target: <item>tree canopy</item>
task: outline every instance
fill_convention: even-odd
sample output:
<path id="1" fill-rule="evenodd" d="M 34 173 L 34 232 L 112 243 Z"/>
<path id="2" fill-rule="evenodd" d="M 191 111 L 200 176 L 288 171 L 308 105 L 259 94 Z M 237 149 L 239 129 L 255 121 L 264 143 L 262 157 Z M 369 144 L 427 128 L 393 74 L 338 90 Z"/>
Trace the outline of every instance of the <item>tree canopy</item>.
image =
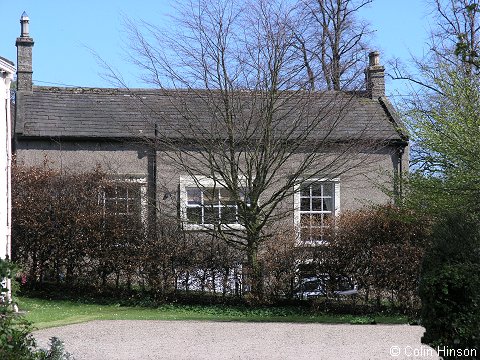
<path id="1" fill-rule="evenodd" d="M 418 71 L 417 75 L 404 75 L 419 86 L 412 92 L 403 105 L 406 110 L 406 118 L 412 138 L 411 165 L 413 173 L 410 179 L 412 183 L 410 200 L 418 206 L 442 213 L 448 210 L 463 207 L 471 211 L 478 211 L 480 186 L 478 176 L 480 168 L 479 157 L 480 113 L 479 109 L 480 81 L 479 74 L 476 68 L 476 50 L 480 41 L 478 30 L 480 24 L 478 4 L 465 0 L 455 0 L 449 1 L 435 0 L 433 9 L 436 26 L 432 33 L 429 53 L 421 60 L 415 59 Z"/>

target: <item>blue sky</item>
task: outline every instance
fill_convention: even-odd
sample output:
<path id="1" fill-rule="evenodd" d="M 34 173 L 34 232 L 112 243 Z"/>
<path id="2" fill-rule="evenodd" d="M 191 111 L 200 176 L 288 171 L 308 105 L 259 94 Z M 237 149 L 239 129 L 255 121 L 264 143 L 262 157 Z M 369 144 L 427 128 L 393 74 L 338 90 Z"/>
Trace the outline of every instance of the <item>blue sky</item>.
<path id="1" fill-rule="evenodd" d="M 171 0 L 87 0 L 77 1 L 55 0 L 18 0 L 3 2 L 2 9 L 0 55 L 16 62 L 15 38 L 19 36 L 20 30 L 19 18 L 25 10 L 30 18 L 30 33 L 35 42 L 33 53 L 33 77 L 35 85 L 65 85 L 89 87 L 110 87 L 110 83 L 101 77 L 102 69 L 93 55 L 91 51 L 98 53 L 106 62 L 119 70 L 126 79 L 130 86 L 141 87 L 142 83 L 135 77 L 135 70 L 125 58 L 125 35 L 122 18 L 142 19 L 154 23 L 160 23 L 168 19 L 167 15 L 172 13 Z M 429 31 L 427 0 L 374 0 L 373 4 L 362 11 L 361 16 L 370 22 L 375 32 L 372 43 L 372 47 L 381 51 L 382 64 L 392 58 L 398 58 L 407 62 L 411 54 L 422 55 Z M 397 81 L 391 81 L 387 79 L 387 94 L 404 91 L 402 85 Z"/>

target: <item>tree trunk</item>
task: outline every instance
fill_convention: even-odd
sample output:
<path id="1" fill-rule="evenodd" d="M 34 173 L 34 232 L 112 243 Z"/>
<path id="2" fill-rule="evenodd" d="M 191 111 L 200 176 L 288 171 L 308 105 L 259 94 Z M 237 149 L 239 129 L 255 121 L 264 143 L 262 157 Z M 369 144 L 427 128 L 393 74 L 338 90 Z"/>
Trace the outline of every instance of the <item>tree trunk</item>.
<path id="1" fill-rule="evenodd" d="M 248 282 L 249 287 L 250 285 L 250 292 L 253 297 L 257 299 L 262 299 L 263 295 L 263 282 L 261 268 L 260 264 L 258 260 L 258 248 L 257 241 L 253 241 L 248 243 L 247 252 Z"/>
<path id="2" fill-rule="evenodd" d="M 228 280 L 229 268 L 228 266 L 224 268 L 223 284 L 222 289 L 222 296 L 225 297 L 227 293 Z"/>

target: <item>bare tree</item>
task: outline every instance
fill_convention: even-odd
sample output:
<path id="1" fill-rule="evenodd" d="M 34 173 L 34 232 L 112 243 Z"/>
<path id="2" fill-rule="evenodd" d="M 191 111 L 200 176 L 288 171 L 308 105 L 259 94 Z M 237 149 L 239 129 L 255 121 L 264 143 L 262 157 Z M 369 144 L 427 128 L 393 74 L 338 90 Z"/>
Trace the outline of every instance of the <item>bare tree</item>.
<path id="1" fill-rule="evenodd" d="M 412 57 L 412 70 L 408 70 L 401 64 L 396 64 L 392 66 L 394 70 L 393 79 L 406 81 L 410 86 L 409 94 L 403 100 L 404 111 L 409 119 L 410 132 L 415 139 L 411 154 L 411 165 L 416 169 L 422 170 L 426 174 L 436 173 L 443 168 L 438 163 L 439 154 L 432 151 L 430 147 L 426 146 L 425 129 L 430 128 L 430 141 L 431 135 L 438 134 L 441 128 L 437 120 L 432 119 L 441 108 L 444 113 L 447 105 L 452 103 L 456 91 L 462 87 L 458 85 L 459 79 L 463 78 L 465 92 L 472 87 L 476 87 L 475 83 L 480 63 L 478 58 L 480 45 L 480 8 L 477 0 L 431 0 L 431 13 L 434 23 L 429 42 L 429 49 L 423 57 Z M 449 130 L 438 139 L 444 142 L 451 141 L 455 142 L 457 134 Z M 450 122 L 455 122 L 451 116 Z"/>
<path id="2" fill-rule="evenodd" d="M 367 23 L 360 20 L 356 17 L 360 10 L 374 0 L 302 0 L 299 5 L 299 17 L 301 21 L 297 26 L 295 33 L 298 49 L 302 56 L 309 79 L 310 88 L 325 88 L 329 90 L 354 89 L 363 83 L 363 73 L 365 60 L 367 52 L 367 39 L 371 32 Z"/>
<path id="3" fill-rule="evenodd" d="M 143 101 L 146 117 L 155 122 L 156 137 L 148 140 L 165 163 L 169 163 L 191 178 L 195 187 L 200 190 L 204 199 L 202 214 L 208 213 L 211 218 L 208 224 L 194 219 L 196 214 L 180 211 L 184 223 L 194 222 L 204 231 L 246 251 L 251 292 L 258 297 L 262 294 L 261 268 L 257 257 L 261 244 L 271 236 L 271 226 L 294 210 L 284 199 L 291 197 L 301 183 L 320 176 L 334 178 L 351 170 L 364 161 L 366 156 L 361 150 L 372 149 L 373 144 L 362 137 L 368 126 L 346 134 L 342 130 L 345 119 L 359 104 L 353 94 L 336 92 L 319 93 L 307 88 L 306 66 L 298 57 L 297 35 L 293 29 L 295 9 L 280 1 L 191 0 L 179 10 L 181 17 L 177 19 L 178 31 L 173 34 L 148 23 L 137 24 L 130 22 L 128 27 L 133 47 L 133 59 L 139 67 L 145 71 L 145 80 L 160 90 L 155 104 Z M 227 209 L 234 209 L 233 213 L 213 214 L 214 202 Z M 208 179 L 211 185 L 205 185 L 203 179 Z"/>
<path id="4" fill-rule="evenodd" d="M 472 66 L 478 63 L 478 59 L 480 47 L 480 25 L 479 21 L 480 15 L 480 9 L 477 1 L 469 0 L 434 0 L 434 15 L 437 23 L 437 27 L 432 34 L 431 48 L 433 53 L 438 59 L 445 63 L 457 66 L 461 65 L 468 72 L 472 71 Z"/>
<path id="5" fill-rule="evenodd" d="M 422 98 L 429 95 L 443 95 L 443 92 L 437 84 L 437 79 L 441 79 L 447 69 L 463 72 L 467 77 L 472 71 L 480 66 L 480 9 L 478 1 L 470 0 L 432 0 L 431 5 L 431 13 L 434 23 L 429 42 L 429 51 L 422 57 L 416 57 L 412 59 L 414 66 L 414 72 L 408 72 L 402 64 L 395 64 L 393 78 L 397 80 L 405 80 L 414 85 L 413 93 L 418 95 L 415 99 Z"/>

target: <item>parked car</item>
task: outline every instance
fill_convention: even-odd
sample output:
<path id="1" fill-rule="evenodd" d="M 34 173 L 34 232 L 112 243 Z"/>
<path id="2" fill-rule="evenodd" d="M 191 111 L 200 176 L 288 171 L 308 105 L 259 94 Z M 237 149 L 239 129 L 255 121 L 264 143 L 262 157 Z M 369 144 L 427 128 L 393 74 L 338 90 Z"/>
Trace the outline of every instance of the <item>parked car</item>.
<path id="1" fill-rule="evenodd" d="M 355 284 L 354 288 L 347 290 L 339 290 L 332 292 L 336 295 L 341 296 L 349 296 L 358 294 L 358 290 L 356 285 Z"/>
<path id="2" fill-rule="evenodd" d="M 320 277 L 314 276 L 316 277 L 312 277 L 302 278 L 297 286 L 294 291 L 294 298 L 303 300 L 320 297 L 326 295 L 326 282 L 328 279 L 328 277 Z"/>
<path id="3" fill-rule="evenodd" d="M 337 290 L 333 291 L 333 294 L 337 296 L 350 296 L 358 294 L 358 290 L 357 285 L 353 283 L 351 279 L 347 277 L 341 277 L 341 278 L 337 280 L 336 284 L 337 286 Z"/>
<path id="4" fill-rule="evenodd" d="M 327 295 L 328 285 L 330 278 L 326 273 L 325 275 L 315 276 L 302 278 L 294 291 L 294 298 L 304 300 L 321 297 Z M 331 291 L 330 293 L 336 296 L 349 296 L 356 295 L 358 292 L 357 286 L 352 283 L 351 279 L 343 277 L 334 282 L 337 286 L 337 290 Z"/>

